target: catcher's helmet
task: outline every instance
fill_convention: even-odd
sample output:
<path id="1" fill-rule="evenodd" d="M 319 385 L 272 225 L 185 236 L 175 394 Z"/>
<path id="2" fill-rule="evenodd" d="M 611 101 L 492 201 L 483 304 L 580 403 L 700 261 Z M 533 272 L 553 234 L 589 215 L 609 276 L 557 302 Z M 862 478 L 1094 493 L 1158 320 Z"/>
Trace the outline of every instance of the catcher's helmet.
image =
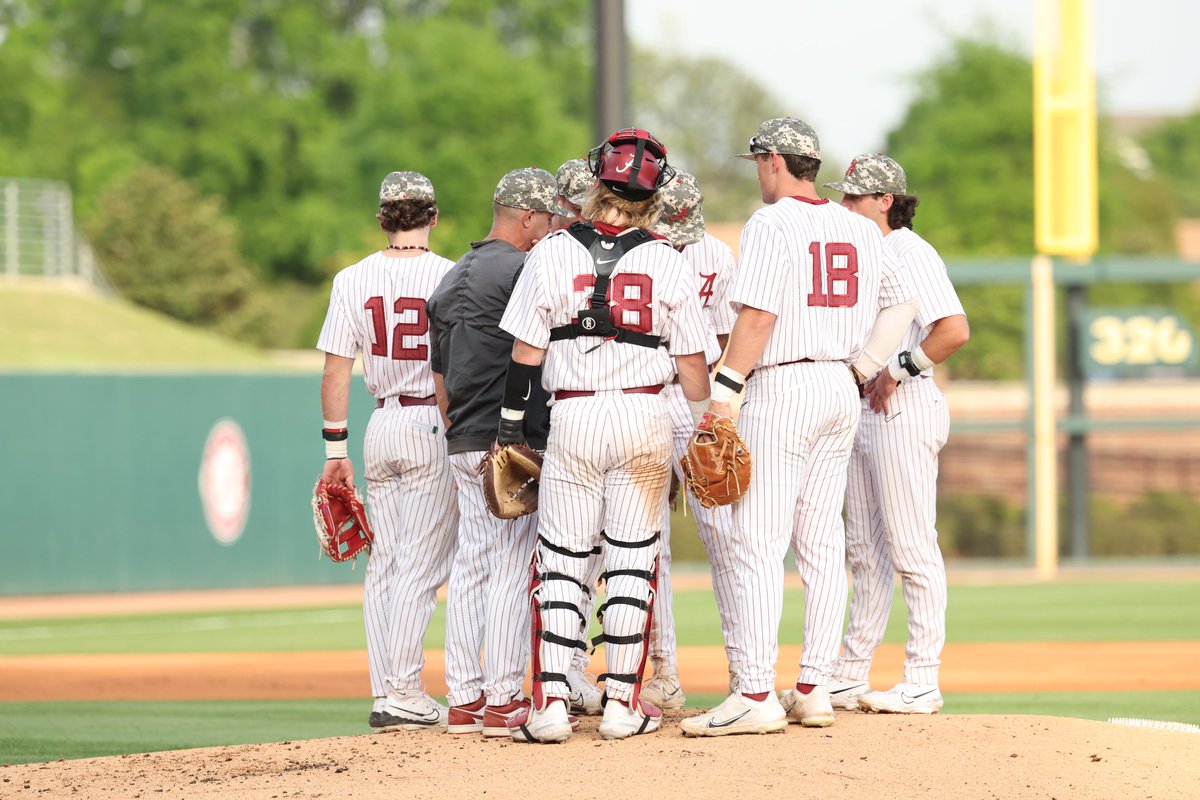
<path id="1" fill-rule="evenodd" d="M 667 164 L 667 151 L 665 146 L 649 132 L 642 129 L 626 128 L 613 133 L 606 141 L 589 152 L 588 163 L 593 175 L 619 197 L 635 201 L 648 199 L 675 174 L 675 170 Z"/>

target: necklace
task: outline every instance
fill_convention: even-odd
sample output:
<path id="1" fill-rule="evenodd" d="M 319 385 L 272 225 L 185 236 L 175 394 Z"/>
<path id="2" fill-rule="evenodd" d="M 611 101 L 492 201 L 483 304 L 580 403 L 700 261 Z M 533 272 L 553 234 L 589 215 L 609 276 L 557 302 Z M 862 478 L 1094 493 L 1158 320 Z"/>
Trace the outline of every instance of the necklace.
<path id="1" fill-rule="evenodd" d="M 387 247 L 388 250 L 403 251 L 411 251 L 415 250 L 418 251 L 431 252 L 429 248 L 421 245 L 412 245 L 398 246 L 394 244 L 389 244 Z"/>

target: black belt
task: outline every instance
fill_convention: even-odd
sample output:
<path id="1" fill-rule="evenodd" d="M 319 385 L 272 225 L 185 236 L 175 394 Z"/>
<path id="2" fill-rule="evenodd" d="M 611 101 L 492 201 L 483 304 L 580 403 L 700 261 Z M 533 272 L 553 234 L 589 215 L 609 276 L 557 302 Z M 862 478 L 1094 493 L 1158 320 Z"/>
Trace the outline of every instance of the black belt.
<path id="1" fill-rule="evenodd" d="M 437 404 L 436 396 L 432 395 L 424 397 L 417 397 L 411 396 L 399 395 L 394 397 L 400 406 L 432 406 Z M 376 401 L 376 408 L 383 408 L 386 401 L 392 398 L 378 398 Z"/>

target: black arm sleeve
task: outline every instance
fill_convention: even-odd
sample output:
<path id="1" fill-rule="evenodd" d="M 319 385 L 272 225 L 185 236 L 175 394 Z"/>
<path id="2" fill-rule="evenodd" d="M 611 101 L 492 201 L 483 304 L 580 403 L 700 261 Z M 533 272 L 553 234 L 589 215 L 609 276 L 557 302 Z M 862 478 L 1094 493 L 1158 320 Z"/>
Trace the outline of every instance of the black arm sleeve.
<path id="1" fill-rule="evenodd" d="M 533 382 L 539 378 L 540 368 L 537 366 L 518 363 L 510 359 L 510 363 L 507 372 L 502 407 L 510 410 L 525 411 L 530 395 Z"/>

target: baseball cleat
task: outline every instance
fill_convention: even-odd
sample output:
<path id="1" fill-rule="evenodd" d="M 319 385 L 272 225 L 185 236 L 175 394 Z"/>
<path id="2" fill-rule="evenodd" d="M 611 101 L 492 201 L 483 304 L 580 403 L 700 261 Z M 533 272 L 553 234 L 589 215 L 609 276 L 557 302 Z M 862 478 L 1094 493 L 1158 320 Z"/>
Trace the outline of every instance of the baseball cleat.
<path id="1" fill-rule="evenodd" d="M 531 703 L 515 714 L 508 723 L 509 733 L 513 741 L 539 743 L 561 743 L 570 738 L 574 730 L 578 725 L 577 721 L 573 722 L 567 711 L 566 699 L 552 696 L 543 710 L 537 710 Z"/>
<path id="2" fill-rule="evenodd" d="M 603 714 L 602 700 L 603 692 L 597 688 L 593 680 L 589 680 L 590 676 L 577 669 L 570 669 L 567 674 L 567 680 L 570 687 L 570 710 L 572 714 L 593 716 Z"/>
<path id="3" fill-rule="evenodd" d="M 374 732 L 381 733 L 404 730 L 419 730 L 442 729 L 446 727 L 448 713 L 446 708 L 435 701 L 421 690 L 410 690 L 406 691 L 392 690 L 388 695 L 380 711 L 373 711 L 369 719 L 369 724 Z"/>
<path id="4" fill-rule="evenodd" d="M 882 713 L 902 713 L 931 714 L 936 713 L 943 707 L 944 699 L 937 684 L 901 683 L 886 691 L 874 691 L 861 695 L 858 699 L 859 707 L 868 711 Z"/>
<path id="5" fill-rule="evenodd" d="M 690 736 L 718 736 L 738 734 L 758 734 L 784 731 L 787 726 L 787 717 L 774 692 L 770 692 L 763 701 L 756 701 L 739 694 L 732 694 L 715 708 L 706 713 L 682 720 L 680 724 L 684 734 Z"/>
<path id="6" fill-rule="evenodd" d="M 686 699 L 681 687 L 679 676 L 674 668 L 665 668 L 660 671 L 656 671 L 653 677 L 642 686 L 640 697 L 662 710 L 678 710 L 684 707 Z"/>
<path id="7" fill-rule="evenodd" d="M 832 706 L 837 709 L 854 710 L 859 708 L 858 697 L 871 691 L 868 681 L 851 679 L 834 676 L 829 682 L 823 685 L 828 692 Z"/>
<path id="8" fill-rule="evenodd" d="M 448 719 L 447 732 L 451 734 L 471 734 L 480 733 L 483 728 L 483 719 L 485 712 L 485 697 L 481 695 L 473 703 L 455 706 L 451 706 L 448 711 Z"/>
<path id="9" fill-rule="evenodd" d="M 605 704 L 603 717 L 598 730 L 603 739 L 610 740 L 623 739 L 632 736 L 656 731 L 660 727 L 662 711 L 644 699 L 640 699 L 637 710 L 622 701 L 610 698 Z"/>
<path id="10" fill-rule="evenodd" d="M 780 702 L 787 715 L 788 722 L 800 724 L 805 727 L 827 727 L 835 723 L 835 718 L 828 690 L 823 685 L 814 687 L 808 694 L 803 694 L 794 688 L 786 690 L 780 695 Z"/>

